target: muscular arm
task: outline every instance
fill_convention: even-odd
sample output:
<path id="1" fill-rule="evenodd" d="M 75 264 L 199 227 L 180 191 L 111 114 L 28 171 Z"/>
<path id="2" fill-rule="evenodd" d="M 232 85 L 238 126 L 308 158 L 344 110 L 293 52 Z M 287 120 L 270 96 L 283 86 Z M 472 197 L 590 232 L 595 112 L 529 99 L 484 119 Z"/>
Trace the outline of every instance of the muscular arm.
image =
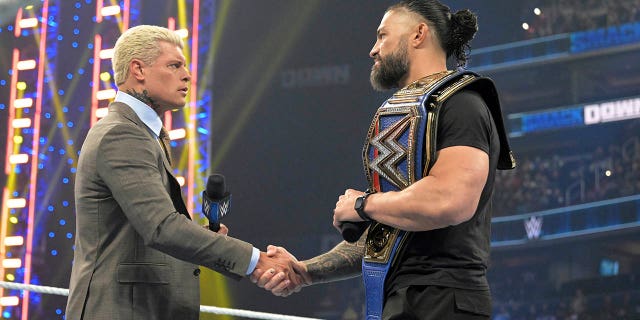
<path id="1" fill-rule="evenodd" d="M 366 207 L 366 213 L 374 220 L 406 231 L 423 231 L 436 229 L 458 224 L 469 220 L 474 214 L 479 202 L 482 191 L 487 179 L 489 168 L 489 161 L 487 153 L 479 149 L 465 146 L 455 146 L 442 149 L 439 153 L 438 160 L 431 170 L 429 175 L 403 190 L 398 192 L 389 192 L 371 195 L 367 200 Z"/>
<path id="2" fill-rule="evenodd" d="M 366 233 L 355 243 L 350 243 L 343 241 L 331 250 L 323 254 L 302 262 L 305 266 L 313 284 L 330 282 L 355 277 L 361 274 L 361 265 L 364 254 L 364 246 L 366 237 Z"/>

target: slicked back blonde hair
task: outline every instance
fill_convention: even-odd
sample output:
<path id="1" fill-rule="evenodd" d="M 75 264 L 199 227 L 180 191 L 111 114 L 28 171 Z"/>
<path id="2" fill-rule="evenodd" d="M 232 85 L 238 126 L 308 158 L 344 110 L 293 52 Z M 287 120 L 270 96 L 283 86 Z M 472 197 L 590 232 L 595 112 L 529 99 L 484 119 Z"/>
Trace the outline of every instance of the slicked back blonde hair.
<path id="1" fill-rule="evenodd" d="M 173 31 L 163 27 L 148 25 L 139 25 L 125 31 L 118 39 L 115 44 L 112 62 L 114 74 L 114 80 L 118 86 L 124 83 L 128 76 L 130 62 L 134 59 L 138 59 L 149 65 L 153 64 L 160 55 L 161 51 L 159 44 L 161 42 L 166 42 L 177 46 L 183 49 L 183 42 L 179 35 Z"/>

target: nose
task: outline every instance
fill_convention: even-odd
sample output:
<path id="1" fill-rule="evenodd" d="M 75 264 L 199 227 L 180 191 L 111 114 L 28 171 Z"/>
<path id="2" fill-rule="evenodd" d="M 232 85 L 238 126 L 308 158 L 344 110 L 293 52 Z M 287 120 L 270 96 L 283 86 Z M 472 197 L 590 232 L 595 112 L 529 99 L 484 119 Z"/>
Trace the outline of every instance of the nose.
<path id="1" fill-rule="evenodd" d="M 377 56 L 379 52 L 379 47 L 377 42 L 376 42 L 370 51 L 369 55 L 371 58 L 375 58 L 376 54 Z"/>
<path id="2" fill-rule="evenodd" d="M 185 73 L 182 79 L 183 81 L 188 82 L 191 80 L 191 74 L 189 70 L 185 67 Z"/>

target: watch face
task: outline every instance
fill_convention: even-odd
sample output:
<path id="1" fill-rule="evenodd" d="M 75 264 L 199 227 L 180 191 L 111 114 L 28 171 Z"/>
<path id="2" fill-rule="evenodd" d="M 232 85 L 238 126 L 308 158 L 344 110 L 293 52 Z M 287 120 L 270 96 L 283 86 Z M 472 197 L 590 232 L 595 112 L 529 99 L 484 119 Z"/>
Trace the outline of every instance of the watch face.
<path id="1" fill-rule="evenodd" d="M 364 201 L 364 197 L 360 196 L 361 197 L 356 198 L 355 205 L 355 209 L 358 210 L 362 209 Z"/>

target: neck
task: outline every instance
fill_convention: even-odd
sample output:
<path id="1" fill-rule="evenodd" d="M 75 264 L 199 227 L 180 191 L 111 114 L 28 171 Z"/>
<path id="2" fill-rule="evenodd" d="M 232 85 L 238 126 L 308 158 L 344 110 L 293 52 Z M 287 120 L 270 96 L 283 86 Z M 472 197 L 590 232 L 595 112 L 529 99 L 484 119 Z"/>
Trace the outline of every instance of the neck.
<path id="1" fill-rule="evenodd" d="M 435 73 L 442 72 L 447 70 L 446 61 L 446 57 L 440 54 L 425 52 L 417 53 L 412 57 L 410 59 L 410 68 L 405 78 L 400 81 L 399 87 L 402 88 L 415 81 Z"/>
<path id="2" fill-rule="evenodd" d="M 149 96 L 147 90 L 143 88 L 138 88 L 131 86 L 122 86 L 118 89 L 132 96 L 140 101 L 144 103 L 158 113 L 158 115 L 161 115 L 162 111 L 159 107 L 157 103 Z"/>

